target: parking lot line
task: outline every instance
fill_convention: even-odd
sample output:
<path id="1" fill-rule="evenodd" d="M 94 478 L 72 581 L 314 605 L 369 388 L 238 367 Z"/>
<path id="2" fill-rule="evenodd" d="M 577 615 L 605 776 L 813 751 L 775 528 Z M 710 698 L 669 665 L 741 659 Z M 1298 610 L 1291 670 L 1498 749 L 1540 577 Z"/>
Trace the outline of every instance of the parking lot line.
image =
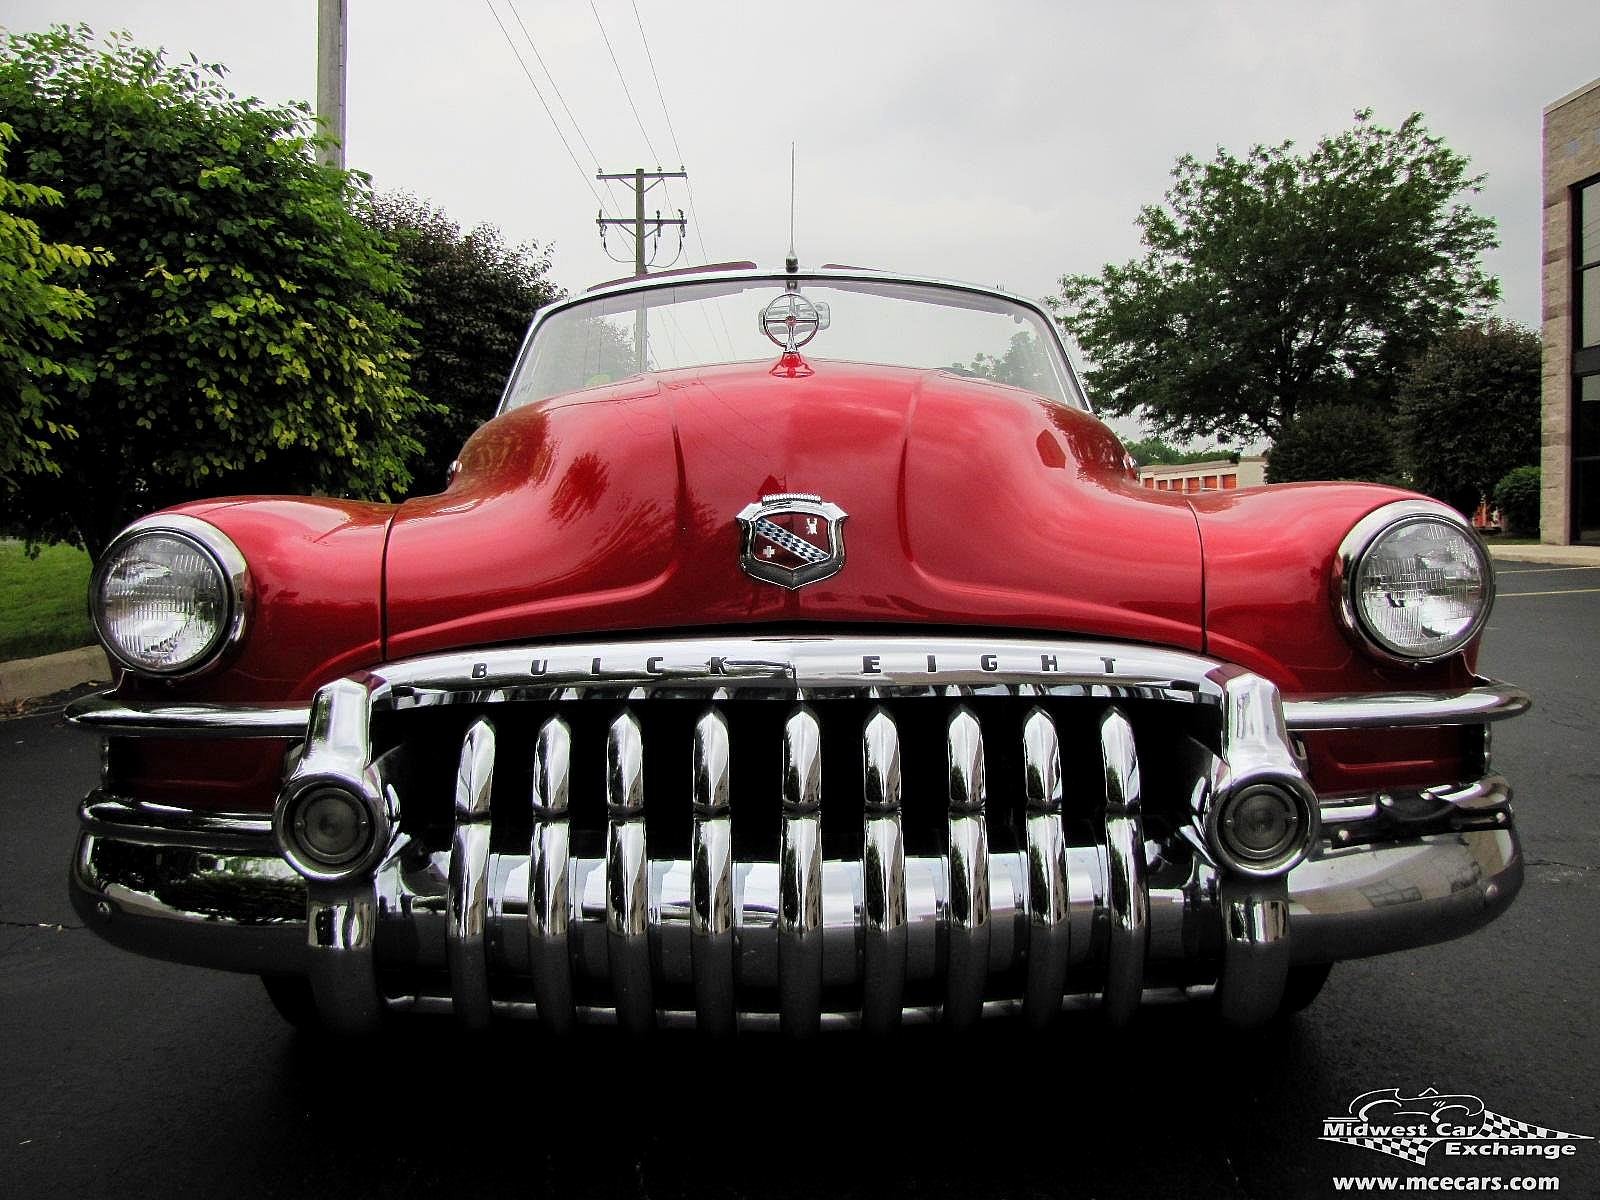
<path id="1" fill-rule="evenodd" d="M 1502 576 L 1538 573 L 1546 573 L 1570 571 L 1595 571 L 1600 570 L 1600 565 L 1568 565 L 1566 566 L 1556 566 L 1525 568 L 1510 570 L 1496 570 L 1496 576 Z"/>
<path id="2" fill-rule="evenodd" d="M 1522 592 L 1497 592 L 1496 599 L 1519 597 L 1600 593 L 1600 587 L 1593 587 L 1589 588 L 1561 589 L 1544 591 Z"/>

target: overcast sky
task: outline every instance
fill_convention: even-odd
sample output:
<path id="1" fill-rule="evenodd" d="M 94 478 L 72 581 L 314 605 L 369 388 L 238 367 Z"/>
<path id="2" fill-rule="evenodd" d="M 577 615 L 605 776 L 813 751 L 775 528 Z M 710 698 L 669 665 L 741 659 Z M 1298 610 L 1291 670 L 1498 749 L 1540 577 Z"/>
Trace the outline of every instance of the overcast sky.
<path id="1" fill-rule="evenodd" d="M 1292 138 L 1303 144 L 1348 125 L 1353 109 L 1368 106 L 1390 127 L 1414 111 L 1489 178 L 1475 205 L 1498 221 L 1502 245 L 1487 262 L 1503 283 L 1505 316 L 1538 323 L 1541 108 L 1600 74 L 1600 11 L 1592 0 L 1385 0 L 1375 3 L 960 3 L 636 1 L 598 0 L 456 0 L 350 0 L 347 158 L 382 190 L 405 189 L 433 201 L 464 225 L 493 222 L 512 239 L 551 246 L 556 280 L 570 291 L 632 271 L 607 261 L 596 232 L 595 168 L 678 167 L 677 136 L 697 215 L 683 262 L 747 258 L 777 264 L 788 242 L 790 141 L 798 146 L 797 246 L 803 263 L 846 262 L 997 284 L 1035 297 L 1054 292 L 1056 278 L 1136 254 L 1136 208 L 1161 196 L 1176 156 Z M 6 0 L 3 21 L 15 31 L 75 20 L 227 65 L 234 90 L 272 100 L 315 99 L 316 0 Z M 495 17 L 497 13 L 562 125 L 578 164 L 564 148 Z M 645 128 L 642 134 L 600 31 L 603 26 Z M 614 213 L 632 209 L 629 193 L 604 193 Z M 671 131 L 646 56 L 641 25 L 654 59 Z M 520 18 L 561 94 L 558 98 L 516 19 Z M 690 207 L 681 186 L 661 208 Z"/>

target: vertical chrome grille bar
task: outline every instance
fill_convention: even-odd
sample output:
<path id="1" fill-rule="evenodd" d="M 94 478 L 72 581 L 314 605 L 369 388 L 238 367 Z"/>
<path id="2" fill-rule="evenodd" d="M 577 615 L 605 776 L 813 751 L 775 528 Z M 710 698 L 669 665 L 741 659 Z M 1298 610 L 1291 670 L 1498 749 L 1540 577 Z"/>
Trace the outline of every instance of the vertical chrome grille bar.
<path id="1" fill-rule="evenodd" d="M 1142 824 L 1139 764 L 1131 724 L 1115 706 L 1107 710 L 1099 727 L 1106 794 L 1107 896 L 1110 919 L 1107 971 L 1102 1004 L 1113 1025 L 1123 1025 L 1130 1019 L 1140 1003 L 1149 935 L 1149 900 Z"/>
<path id="2" fill-rule="evenodd" d="M 785 1034 L 804 1036 L 820 1029 L 823 952 L 822 907 L 822 859 L 820 833 L 820 795 L 821 773 L 820 730 L 815 716 L 803 706 L 788 719 L 783 734 L 781 795 L 782 809 L 779 868 L 778 953 L 780 1027 Z"/>
<path id="3" fill-rule="evenodd" d="M 468 730 L 462 745 L 454 797 L 454 824 L 448 870 L 446 952 L 454 1009 L 463 1023 L 472 1029 L 488 1025 L 491 1014 L 486 937 L 489 899 L 490 803 L 495 753 L 495 730 L 487 718 L 479 718 Z"/>
<path id="4" fill-rule="evenodd" d="M 649 876 L 644 819 L 642 731 L 633 712 L 625 710 L 611 724 L 607 739 L 606 784 L 608 811 L 606 859 L 606 906 L 608 967 L 619 1025 L 635 1033 L 648 1031 L 655 1023 L 649 940 Z"/>
<path id="5" fill-rule="evenodd" d="M 722 714 L 712 708 L 701 717 L 694 731 L 691 784 L 693 831 L 690 883 L 691 970 L 694 982 L 697 1028 L 718 1035 L 732 1034 L 736 1026 L 733 870 L 729 787 L 730 753 L 728 726 Z"/>
<path id="6" fill-rule="evenodd" d="M 530 850 L 527 908 L 530 963 L 539 1015 L 551 1030 L 561 1032 L 571 1028 L 575 1020 L 570 947 L 568 943 L 570 910 L 570 851 L 568 809 L 571 748 L 570 728 L 560 717 L 552 717 L 543 723 L 534 747 L 531 801 L 534 821 Z"/>
<path id="7" fill-rule="evenodd" d="M 1023 742 L 1027 877 L 1025 903 L 1028 916 L 1027 962 L 1024 1009 L 1028 1021 L 1037 1028 L 1047 1023 L 1060 1011 L 1070 950 L 1069 887 L 1066 846 L 1062 823 L 1063 790 L 1059 739 L 1053 719 L 1043 709 L 1034 709 L 1024 724 Z"/>
<path id="8" fill-rule="evenodd" d="M 986 791 L 982 731 L 975 716 L 964 706 L 958 708 L 949 723 L 947 733 L 948 785 L 949 789 L 948 850 L 947 987 L 944 1013 L 947 1023 L 958 1028 L 972 1024 L 981 1015 L 989 962 L 990 912 L 988 844 L 984 813 Z"/>
<path id="9" fill-rule="evenodd" d="M 901 770 L 898 731 L 892 717 L 880 708 L 868 719 L 863 736 L 863 759 L 865 816 L 862 887 L 863 1028 L 878 1033 L 898 1025 L 902 1014 L 907 954 L 905 857 L 901 821 Z"/>

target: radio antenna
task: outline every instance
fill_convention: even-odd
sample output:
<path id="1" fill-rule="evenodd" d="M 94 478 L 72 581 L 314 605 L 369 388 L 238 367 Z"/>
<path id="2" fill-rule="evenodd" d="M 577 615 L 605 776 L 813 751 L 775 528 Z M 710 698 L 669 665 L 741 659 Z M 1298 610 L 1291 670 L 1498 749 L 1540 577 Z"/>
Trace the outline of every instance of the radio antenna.
<path id="1" fill-rule="evenodd" d="M 795 248 L 795 143 L 791 141 L 791 181 L 789 247 L 785 265 L 787 273 L 794 274 L 798 272 L 798 260 Z"/>

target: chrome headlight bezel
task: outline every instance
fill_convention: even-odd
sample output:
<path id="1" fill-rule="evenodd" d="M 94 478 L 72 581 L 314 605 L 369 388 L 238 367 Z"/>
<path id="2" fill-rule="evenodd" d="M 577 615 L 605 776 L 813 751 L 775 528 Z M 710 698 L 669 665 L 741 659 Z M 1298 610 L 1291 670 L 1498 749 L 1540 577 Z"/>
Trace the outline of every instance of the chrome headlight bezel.
<path id="1" fill-rule="evenodd" d="M 1442 662 L 1459 653 L 1480 634 L 1492 611 L 1495 595 L 1495 581 L 1491 559 L 1481 537 L 1459 513 L 1442 503 L 1422 499 L 1398 501 L 1382 506 L 1356 523 L 1344 538 L 1334 557 L 1331 580 L 1334 609 L 1342 629 L 1370 654 L 1385 662 L 1411 666 L 1420 666 Z M 1452 639 L 1447 648 L 1420 653 L 1411 652 L 1392 643 L 1370 628 L 1363 616 L 1356 592 L 1361 564 L 1374 547 L 1397 530 L 1420 523 L 1442 524 L 1463 537 L 1478 559 L 1483 578 L 1483 602 L 1469 625 Z"/>
<path id="2" fill-rule="evenodd" d="M 155 515 L 135 521 L 115 537 L 98 561 L 91 576 L 89 595 L 90 615 L 100 641 L 114 661 L 127 670 L 148 678 L 177 679 L 192 677 L 213 669 L 244 639 L 252 593 L 250 577 L 245 558 L 233 541 L 217 527 L 197 518 L 179 514 Z M 128 656 L 108 633 L 103 614 L 105 578 L 117 561 L 117 554 L 139 538 L 158 535 L 184 542 L 197 550 L 218 575 L 226 609 L 216 631 L 203 650 L 182 663 L 169 668 L 158 668 Z"/>

